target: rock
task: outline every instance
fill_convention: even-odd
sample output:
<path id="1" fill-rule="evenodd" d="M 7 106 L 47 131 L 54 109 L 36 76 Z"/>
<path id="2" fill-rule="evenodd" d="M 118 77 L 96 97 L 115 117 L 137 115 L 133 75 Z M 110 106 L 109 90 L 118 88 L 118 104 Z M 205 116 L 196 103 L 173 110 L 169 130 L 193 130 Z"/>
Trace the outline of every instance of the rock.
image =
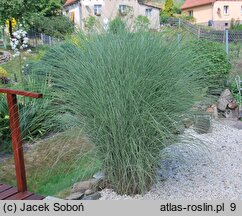
<path id="1" fill-rule="evenodd" d="M 82 199 L 85 200 L 99 200 L 97 199 L 101 198 L 101 194 L 98 192 L 95 193 L 88 196 L 86 196 Z"/>
<path id="2" fill-rule="evenodd" d="M 195 116 L 195 120 L 194 129 L 197 133 L 202 134 L 211 132 L 211 127 L 212 129 L 211 125 L 212 121 L 211 123 L 212 118 L 211 120 L 211 115 L 207 115 L 201 114 L 202 115 L 197 115 Z"/>
<path id="3" fill-rule="evenodd" d="M 93 175 L 93 179 L 94 178 L 98 180 L 104 180 L 105 179 L 105 175 L 104 172 L 101 171 L 97 172 L 97 173 Z"/>
<path id="4" fill-rule="evenodd" d="M 96 192 L 98 192 L 91 189 L 87 189 L 89 190 L 86 190 L 84 194 L 87 196 L 95 193 Z"/>
<path id="5" fill-rule="evenodd" d="M 71 195 L 65 198 L 67 200 L 80 200 L 84 197 L 84 193 L 71 193 L 73 194 L 69 194 Z"/>
<path id="6" fill-rule="evenodd" d="M 219 98 L 218 103 L 218 109 L 222 111 L 225 111 L 229 102 L 228 100 L 227 102 L 227 100 L 223 98 Z"/>
<path id="7" fill-rule="evenodd" d="M 218 113 L 217 106 L 218 105 L 215 104 L 211 105 L 211 106 L 207 108 L 206 112 L 210 113 L 213 118 L 216 119 L 218 118 Z"/>
<path id="8" fill-rule="evenodd" d="M 185 128 L 190 128 L 193 124 L 193 123 L 192 119 L 188 118 L 186 118 L 182 120 L 183 123 Z"/>
<path id="9" fill-rule="evenodd" d="M 234 118 L 239 118 L 239 109 L 238 108 L 234 109 L 236 110 L 226 109 L 223 114 L 225 116 L 223 117 L 229 118 L 236 119 Z"/>
<path id="10" fill-rule="evenodd" d="M 227 104 L 229 105 L 227 105 L 229 109 L 232 109 L 233 110 L 237 108 L 238 106 L 236 102 L 234 101 L 231 102 Z"/>
<path id="11" fill-rule="evenodd" d="M 80 182 L 73 185 L 71 192 L 73 193 L 80 192 L 84 193 L 85 191 L 89 189 L 93 189 L 98 188 L 98 186 L 99 180 L 92 178 L 93 179 L 88 179 L 90 180 Z"/>
<path id="12" fill-rule="evenodd" d="M 226 111 L 224 110 L 226 109 L 228 104 L 232 101 L 234 100 L 233 97 L 233 96 L 229 89 L 225 89 L 221 94 L 218 101 L 218 109 L 222 111 Z"/>
<path id="13" fill-rule="evenodd" d="M 230 90 L 229 89 L 225 89 L 221 94 L 220 97 L 225 99 L 229 101 L 232 100 L 233 100 L 233 96 Z"/>

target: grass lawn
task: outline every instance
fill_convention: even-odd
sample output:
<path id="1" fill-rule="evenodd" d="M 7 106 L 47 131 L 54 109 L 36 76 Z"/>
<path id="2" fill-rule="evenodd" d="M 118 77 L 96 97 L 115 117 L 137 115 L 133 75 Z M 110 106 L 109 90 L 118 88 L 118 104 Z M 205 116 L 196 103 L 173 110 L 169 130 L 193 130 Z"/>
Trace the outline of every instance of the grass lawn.
<path id="1" fill-rule="evenodd" d="M 72 185 L 76 182 L 81 180 L 85 180 L 91 177 L 96 172 L 100 170 L 101 164 L 96 158 L 93 150 L 93 146 L 89 143 L 87 139 L 76 131 L 71 130 L 54 136 L 54 137 L 38 142 L 31 147 L 30 150 L 25 153 L 25 161 L 29 191 L 44 195 L 49 195 L 53 196 L 64 197 L 68 195 Z M 13 159 L 11 158 L 0 164 L 0 182 L 12 185 L 16 185 L 15 178 L 15 172 Z"/>

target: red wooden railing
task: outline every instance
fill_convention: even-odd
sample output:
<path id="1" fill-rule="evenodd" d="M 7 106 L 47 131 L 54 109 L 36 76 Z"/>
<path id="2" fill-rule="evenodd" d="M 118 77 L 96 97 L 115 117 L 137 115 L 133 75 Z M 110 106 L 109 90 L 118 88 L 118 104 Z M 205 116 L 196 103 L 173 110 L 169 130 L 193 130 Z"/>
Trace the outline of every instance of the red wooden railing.
<path id="1" fill-rule="evenodd" d="M 20 125 L 18 109 L 17 100 L 17 95 L 18 95 L 35 98 L 41 98 L 44 96 L 41 94 L 19 90 L 15 90 L 4 88 L 0 88 L 0 93 L 6 93 L 7 95 L 7 99 L 8 107 L 10 118 L 10 125 L 12 140 L 12 145 L 14 156 L 16 175 L 16 177 L 18 192 L 23 192 L 27 191 L 27 185 L 25 167 L 23 150 L 21 136 Z"/>

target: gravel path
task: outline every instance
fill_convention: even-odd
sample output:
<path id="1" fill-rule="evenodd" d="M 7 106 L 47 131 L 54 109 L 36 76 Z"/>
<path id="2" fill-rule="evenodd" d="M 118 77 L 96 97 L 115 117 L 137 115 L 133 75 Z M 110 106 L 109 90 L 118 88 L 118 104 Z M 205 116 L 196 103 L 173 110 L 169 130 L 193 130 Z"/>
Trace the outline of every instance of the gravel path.
<path id="1" fill-rule="evenodd" d="M 204 200 L 225 199 L 229 200 L 236 199 L 242 200 L 242 131 L 233 126 L 237 123 L 234 121 L 220 120 L 213 122 L 213 128 L 212 133 L 204 134 L 197 134 L 194 130 L 190 129 L 186 130 L 184 137 L 192 137 L 196 140 L 200 140 L 208 145 L 207 152 L 198 151 L 198 154 L 194 154 L 194 156 L 190 158 L 184 155 L 185 159 L 165 181 L 159 181 L 145 196 L 137 195 L 134 197 L 117 195 L 113 190 L 104 190 L 100 193 L 102 194 L 101 200 L 109 200 L 130 199 L 153 200 L 157 199 L 168 200 L 177 200 L 181 199 L 186 200 Z M 182 152 L 187 152 L 191 150 L 184 144 Z"/>

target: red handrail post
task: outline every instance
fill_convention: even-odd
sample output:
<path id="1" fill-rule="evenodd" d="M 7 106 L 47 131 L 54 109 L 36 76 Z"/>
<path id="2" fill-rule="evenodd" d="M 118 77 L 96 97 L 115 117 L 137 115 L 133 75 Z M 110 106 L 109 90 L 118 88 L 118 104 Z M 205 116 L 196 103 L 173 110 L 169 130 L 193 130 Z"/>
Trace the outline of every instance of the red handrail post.
<path id="1" fill-rule="evenodd" d="M 12 146 L 14 154 L 15 167 L 18 192 L 23 192 L 27 191 L 26 171 L 25 170 L 24 157 L 22 144 L 20 126 L 19 115 L 18 110 L 17 99 L 17 95 L 20 95 L 35 98 L 41 98 L 44 96 L 41 94 L 18 90 L 13 90 L 4 88 L 0 88 L 0 93 L 6 93 L 7 95 L 7 100 L 10 118 L 10 126 L 12 141 Z"/>
<path id="2" fill-rule="evenodd" d="M 15 166 L 17 183 L 17 187 L 19 192 L 22 192 L 27 191 L 27 185 L 25 167 L 23 150 L 21 137 L 20 126 L 18 111 L 17 99 L 16 94 L 7 94 L 7 98 L 8 106 L 10 117 L 10 125 L 12 140 L 12 146 L 14 154 Z"/>

